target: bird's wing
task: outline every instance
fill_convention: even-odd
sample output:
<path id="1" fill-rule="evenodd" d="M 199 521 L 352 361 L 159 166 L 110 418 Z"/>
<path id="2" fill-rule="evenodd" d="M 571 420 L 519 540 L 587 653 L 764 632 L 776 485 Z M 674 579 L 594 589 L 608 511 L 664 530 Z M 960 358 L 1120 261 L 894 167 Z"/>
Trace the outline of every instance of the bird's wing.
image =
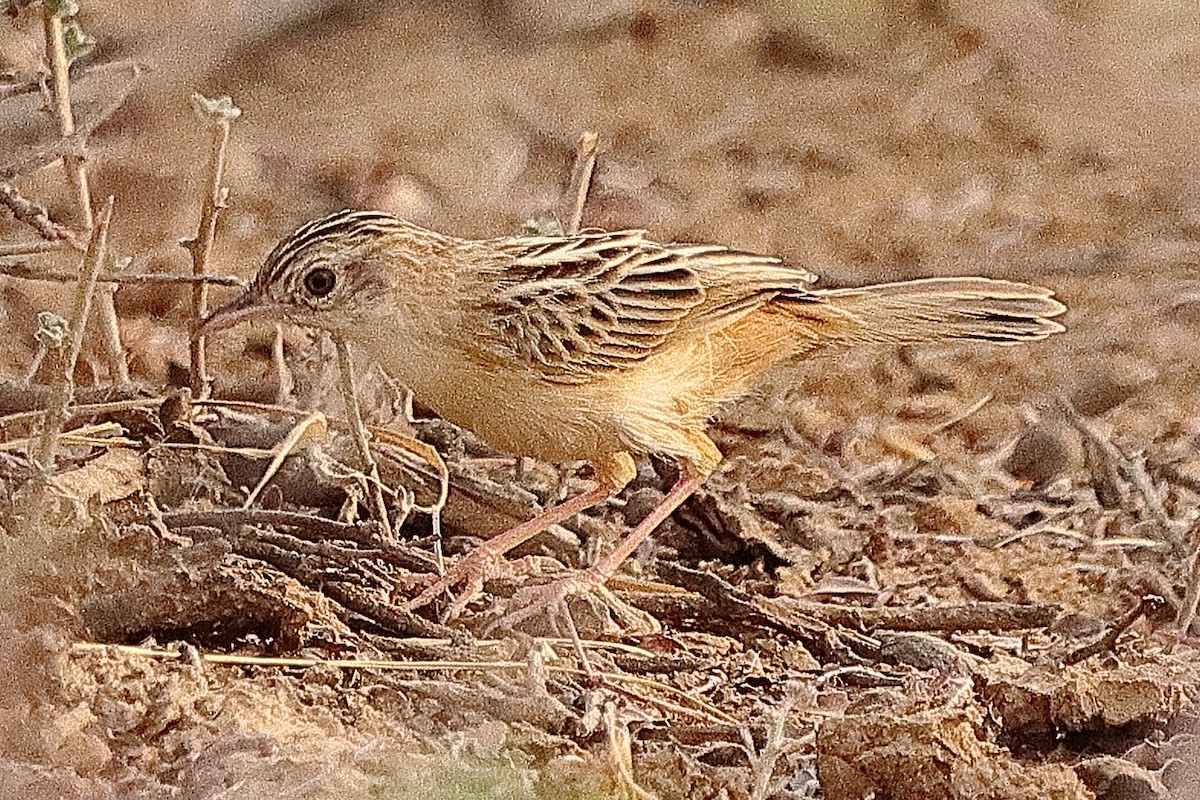
<path id="1" fill-rule="evenodd" d="M 730 324 L 782 292 L 798 292 L 813 276 L 781 265 L 777 260 L 707 245 L 661 245 L 646 241 L 641 231 L 583 233 L 575 236 L 514 238 L 490 242 L 497 257 L 490 269 L 489 294 L 476 300 L 490 324 L 478 344 L 493 353 L 523 361 L 545 379 L 563 383 L 583 383 L 639 363 L 680 335 L 702 335 Z"/>

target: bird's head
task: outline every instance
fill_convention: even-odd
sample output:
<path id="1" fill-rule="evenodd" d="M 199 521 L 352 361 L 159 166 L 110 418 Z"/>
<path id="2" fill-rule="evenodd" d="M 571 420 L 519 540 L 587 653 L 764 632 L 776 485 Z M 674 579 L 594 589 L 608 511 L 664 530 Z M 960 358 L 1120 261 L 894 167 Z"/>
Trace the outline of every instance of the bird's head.
<path id="1" fill-rule="evenodd" d="M 304 225 L 274 248 L 246 291 L 206 316 L 199 333 L 210 334 L 251 318 L 284 320 L 305 326 L 351 334 L 397 315 L 396 300 L 401 285 L 409 283 L 408 276 L 445 238 L 381 212 L 343 211 Z"/>

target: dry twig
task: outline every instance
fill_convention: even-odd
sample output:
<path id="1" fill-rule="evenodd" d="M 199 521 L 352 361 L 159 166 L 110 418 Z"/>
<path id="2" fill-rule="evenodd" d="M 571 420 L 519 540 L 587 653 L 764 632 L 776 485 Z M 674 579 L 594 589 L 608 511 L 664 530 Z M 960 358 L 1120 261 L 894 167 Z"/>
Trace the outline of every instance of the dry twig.
<path id="1" fill-rule="evenodd" d="M 370 449 L 369 441 L 370 437 L 362 418 L 355 385 L 352 362 L 348 347 L 342 338 L 335 336 L 334 340 L 337 354 L 341 379 L 341 389 L 352 436 L 369 480 L 372 500 L 377 518 L 388 532 L 394 534 L 391 527 L 378 466 Z"/>
<path id="2" fill-rule="evenodd" d="M 82 251 L 87 247 L 72 229 L 55 222 L 49 218 L 47 210 L 39 204 L 24 197 L 14 188 L 8 184 L 0 182 L 0 204 L 7 208 L 17 220 L 34 228 L 42 238 L 49 242 L 65 242 L 77 250 Z"/>
<path id="3" fill-rule="evenodd" d="M 1176 623 L 1181 634 L 1187 635 L 1196 620 L 1197 609 L 1200 604 L 1200 520 L 1196 520 L 1188 537 L 1192 544 L 1192 552 L 1187 560 L 1188 568 L 1185 594 L 1177 612 Z"/>
<path id="4" fill-rule="evenodd" d="M 1077 664 L 1095 655 L 1110 651 L 1115 647 L 1120 636 L 1140 618 L 1153 608 L 1162 605 L 1165 601 L 1161 597 L 1154 595 L 1147 595 L 1140 598 L 1138 604 L 1110 626 L 1105 633 L 1093 641 L 1073 651 L 1064 658 L 1063 663 L 1067 665 Z"/>
<path id="5" fill-rule="evenodd" d="M 193 263 L 193 274 L 198 277 L 206 276 L 215 238 L 218 214 L 226 205 L 229 190 L 222 186 L 231 122 L 242 113 L 227 96 L 210 100 L 198 94 L 193 94 L 191 99 L 195 113 L 211 127 L 212 135 L 208 168 L 208 180 L 196 237 L 184 243 L 191 255 Z M 205 337 L 198 334 L 199 326 L 207 311 L 207 281 L 198 281 L 192 287 L 192 335 L 190 339 L 190 382 L 194 397 L 201 399 L 208 396 L 210 386 L 206 372 Z"/>
<path id="6" fill-rule="evenodd" d="M 73 141 L 77 134 L 70 96 L 69 67 L 61 11 L 52 4 L 43 3 L 43 12 L 46 55 L 51 74 L 50 91 L 53 112 L 62 140 Z M 112 375 L 117 383 L 128 384 L 129 378 L 111 287 L 107 287 L 95 298 L 102 339 Z M 79 142 L 77 151 L 63 155 L 63 162 L 69 184 L 74 194 L 79 215 L 85 231 L 92 232 L 95 222 L 92 208 L 85 147 Z"/>
<path id="7" fill-rule="evenodd" d="M 585 131 L 580 136 L 577 143 L 575 159 L 568 190 L 565 198 L 568 211 L 563 231 L 568 235 L 573 235 L 579 232 L 588 193 L 591 187 L 594 170 L 597 159 L 598 135 L 590 131 Z"/>
<path id="8" fill-rule="evenodd" d="M 64 366 L 55 384 L 56 395 L 44 421 L 40 440 L 33 460 L 48 473 L 53 469 L 55 444 L 64 424 L 69 417 L 74 386 L 73 375 L 76 363 L 82 349 L 83 339 L 96 285 L 96 279 L 107 254 L 107 240 L 114 200 L 110 195 L 100 214 L 98 224 L 94 231 L 82 264 L 70 326 L 70 338 Z"/>
<path id="9" fill-rule="evenodd" d="M 165 273 L 124 273 L 98 276 L 98 283 L 125 284 L 201 284 L 240 287 L 244 287 L 246 283 L 243 279 L 233 276 L 201 275 L 185 275 Z M 0 275 L 29 280 L 38 280 L 58 282 L 75 282 L 79 276 L 51 269 L 39 269 L 31 266 L 22 260 L 16 262 L 0 263 Z M 51 242 L 12 246 L 15 248 L 27 248 L 31 250 L 41 244 L 45 248 L 35 252 L 51 252 L 61 249 L 62 245 Z M 7 253 L 0 247 L 0 259 L 20 253 Z"/>

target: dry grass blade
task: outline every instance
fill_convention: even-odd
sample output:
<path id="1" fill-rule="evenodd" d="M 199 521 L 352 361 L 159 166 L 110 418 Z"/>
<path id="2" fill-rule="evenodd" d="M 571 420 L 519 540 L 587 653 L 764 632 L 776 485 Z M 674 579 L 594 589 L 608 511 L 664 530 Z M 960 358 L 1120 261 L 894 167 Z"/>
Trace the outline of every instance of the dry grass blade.
<path id="1" fill-rule="evenodd" d="M 641 788 L 636 782 L 633 775 L 632 740 L 628 728 L 617 720 L 615 705 L 610 702 L 605 704 L 603 716 L 604 725 L 608 741 L 610 762 L 618 779 L 617 797 L 639 800 L 657 800 L 656 796 Z"/>
<path id="2" fill-rule="evenodd" d="M 57 443 L 72 446 L 113 447 L 138 447 L 143 443 L 123 435 L 126 429 L 114 422 L 106 422 L 61 432 L 56 437 Z M 0 442 L 0 451 L 11 451 L 24 449 L 36 442 L 40 442 L 41 436 L 29 437 Z"/>
<path id="3" fill-rule="evenodd" d="M 312 412 L 291 429 L 287 437 L 274 450 L 274 456 L 259 482 L 249 494 L 242 508 L 247 509 L 253 505 L 259 495 L 293 452 L 305 442 L 325 436 L 328 426 L 325 416 L 319 412 Z"/>
<path id="4" fill-rule="evenodd" d="M 439 480 L 439 494 L 434 503 L 426 505 L 414 504 L 413 508 L 420 512 L 438 516 L 444 507 L 449 493 L 450 473 L 444 460 L 435 448 L 412 437 L 399 434 L 394 431 L 376 426 L 368 426 L 368 431 L 375 441 L 392 445 L 398 448 L 404 453 L 416 457 L 414 467 L 426 466 L 433 469 Z"/>
<path id="5" fill-rule="evenodd" d="M 349 670 L 375 669 L 379 670 L 424 672 L 437 671 L 477 671 L 481 672 L 530 669 L 529 661 L 474 661 L 458 660 L 404 661 L 385 659 L 333 659 L 270 657 L 215 653 L 200 653 L 199 658 L 203 663 L 288 668 L 328 667 Z M 727 725 L 743 724 L 709 704 L 667 684 L 621 673 L 598 672 L 591 676 L 601 680 L 643 686 L 684 700 L 698 710 L 697 714 Z M 187 657 L 185 653 L 169 649 L 107 644 L 94 642 L 76 642 L 71 647 L 78 652 L 113 650 L 127 655 L 163 659 L 175 659 Z M 560 665 L 543 665 L 539 668 L 550 672 L 581 677 L 589 677 L 583 670 Z"/>
<path id="6" fill-rule="evenodd" d="M 377 464 L 369 447 L 369 434 L 363 422 L 355 385 L 352 361 L 348 347 L 344 340 L 335 336 L 334 339 L 338 358 L 341 381 L 340 385 L 352 435 L 371 486 L 371 495 L 377 517 L 387 531 L 392 532 L 388 514 L 383 486 Z"/>

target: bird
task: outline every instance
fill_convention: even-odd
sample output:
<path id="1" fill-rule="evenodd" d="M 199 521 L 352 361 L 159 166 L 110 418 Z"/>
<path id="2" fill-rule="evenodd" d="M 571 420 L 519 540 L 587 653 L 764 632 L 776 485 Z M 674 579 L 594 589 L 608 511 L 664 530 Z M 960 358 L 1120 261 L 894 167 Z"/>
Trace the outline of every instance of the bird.
<path id="1" fill-rule="evenodd" d="M 656 243 L 642 230 L 587 230 L 572 234 L 470 239 L 446 235 L 376 210 L 343 210 L 300 226 L 275 246 L 245 291 L 205 317 L 198 333 L 210 334 L 255 316 L 325 330 L 360 347 L 432 410 L 512 456 L 590 463 L 595 486 L 484 542 L 406 603 L 414 611 L 461 587 L 447 615 L 461 614 L 509 551 L 548 528 L 615 495 L 636 476 L 636 459 L 653 454 L 675 461 L 680 476 L 649 514 L 591 567 L 545 585 L 527 599 L 531 608 L 546 607 L 599 588 L 675 509 L 700 487 L 723 458 L 705 428 L 721 407 L 752 391 L 763 375 L 782 363 L 860 344 L 903 344 L 956 339 L 1004 345 L 1040 340 L 1065 330 L 1055 319 L 1067 309 L 1046 287 L 983 277 L 928 278 L 850 288 L 815 288 L 816 275 L 776 258 L 711 244 Z"/>

